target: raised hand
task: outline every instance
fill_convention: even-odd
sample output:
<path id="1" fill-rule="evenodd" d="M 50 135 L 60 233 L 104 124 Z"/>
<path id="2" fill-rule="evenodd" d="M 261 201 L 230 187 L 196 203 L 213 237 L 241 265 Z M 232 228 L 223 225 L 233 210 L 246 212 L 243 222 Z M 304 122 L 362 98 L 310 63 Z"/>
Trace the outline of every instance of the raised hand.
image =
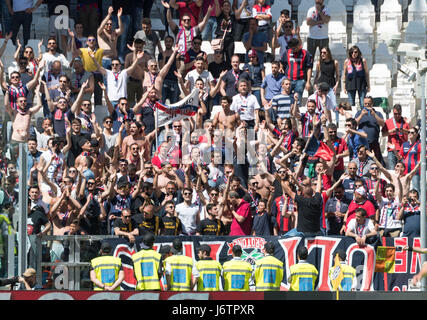
<path id="1" fill-rule="evenodd" d="M 117 15 L 117 17 L 121 17 L 122 15 L 122 13 L 123 11 L 121 6 L 118 10 Z"/>
<path id="2" fill-rule="evenodd" d="M 170 9 L 170 7 L 169 3 L 166 2 L 162 0 L 161 2 L 163 6 L 167 9 Z"/>
<path id="3" fill-rule="evenodd" d="M 114 10 L 112 6 L 111 5 L 108 9 L 107 15 L 108 14 L 110 16 L 111 16 Z"/>

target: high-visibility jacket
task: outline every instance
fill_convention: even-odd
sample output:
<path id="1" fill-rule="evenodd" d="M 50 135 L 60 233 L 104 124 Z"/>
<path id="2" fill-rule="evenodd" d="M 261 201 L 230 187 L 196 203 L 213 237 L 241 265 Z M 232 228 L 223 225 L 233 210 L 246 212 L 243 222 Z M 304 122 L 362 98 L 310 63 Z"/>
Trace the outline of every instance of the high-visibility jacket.
<path id="1" fill-rule="evenodd" d="M 249 291 L 249 281 L 251 277 L 252 273 L 252 265 L 244 260 L 238 259 L 232 259 L 232 260 L 224 262 L 223 266 L 224 282 L 224 291 Z"/>
<path id="2" fill-rule="evenodd" d="M 173 255 L 166 258 L 164 262 L 166 267 L 170 266 L 170 291 L 190 291 L 191 289 L 192 272 L 193 264 L 193 260 L 189 257 L 182 255 Z"/>
<path id="3" fill-rule="evenodd" d="M 283 262 L 272 256 L 270 255 L 262 258 L 256 262 L 255 273 L 255 282 L 257 291 L 271 291 L 280 290 L 280 286 L 283 276 Z"/>
<path id="4" fill-rule="evenodd" d="M 211 259 L 208 260 L 200 260 L 196 263 L 196 267 L 200 275 L 197 282 L 197 291 L 220 291 L 220 279 L 222 271 L 222 265 L 218 261 Z"/>
<path id="5" fill-rule="evenodd" d="M 314 291 L 315 287 L 315 283 L 318 275 L 318 272 L 314 265 L 308 263 L 302 260 L 299 263 L 295 264 L 290 267 L 290 291 Z"/>
<path id="6" fill-rule="evenodd" d="M 106 286 L 111 286 L 115 283 L 118 278 L 119 272 L 121 269 L 121 259 L 116 257 L 110 256 L 101 256 L 91 260 L 91 265 L 95 272 L 96 278 Z M 93 289 L 98 291 L 104 289 L 97 286 Z M 120 290 L 120 286 L 119 286 L 114 290 Z"/>
<path id="7" fill-rule="evenodd" d="M 340 266 L 342 269 L 343 274 L 343 278 L 340 283 L 339 288 L 340 291 L 351 291 L 351 290 L 353 286 L 353 282 L 356 275 L 356 270 L 351 266 L 341 262 Z M 334 268 L 334 266 L 330 268 L 329 273 L 329 278 L 331 281 L 331 275 Z"/>
<path id="8" fill-rule="evenodd" d="M 159 274 L 161 255 L 154 250 L 150 249 L 143 249 L 132 256 L 134 267 L 134 272 L 137 283 L 136 290 L 160 290 L 160 283 Z"/>

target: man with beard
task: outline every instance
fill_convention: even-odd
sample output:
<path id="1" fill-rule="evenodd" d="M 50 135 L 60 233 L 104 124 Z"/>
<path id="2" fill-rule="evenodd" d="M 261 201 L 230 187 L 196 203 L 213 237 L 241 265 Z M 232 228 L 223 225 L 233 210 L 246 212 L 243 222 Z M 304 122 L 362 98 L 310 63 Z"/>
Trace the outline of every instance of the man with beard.
<path id="1" fill-rule="evenodd" d="M 199 222 L 196 228 L 196 235 L 214 235 L 218 236 L 221 235 L 225 235 L 225 227 L 223 223 L 219 218 L 219 209 L 217 204 L 212 203 L 208 203 L 206 206 L 207 217 Z"/>
<path id="2" fill-rule="evenodd" d="M 236 54 L 231 57 L 231 69 L 227 71 L 227 72 L 221 81 L 220 92 L 223 96 L 227 96 L 232 97 L 238 94 L 238 88 L 237 86 L 240 79 L 245 79 L 249 81 L 250 78 L 248 73 L 240 69 L 240 57 Z"/>
<path id="3" fill-rule="evenodd" d="M 230 109 L 238 113 L 240 120 L 246 123 L 246 128 L 253 128 L 259 124 L 259 119 L 258 112 L 260 107 L 256 98 L 253 94 L 250 93 L 249 82 L 245 80 L 239 80 L 238 85 L 238 93 L 233 97 L 233 101 L 231 105 Z"/>
<path id="4" fill-rule="evenodd" d="M 94 133 L 97 137 L 99 134 L 98 126 L 96 126 L 96 115 L 92 112 L 92 108 L 91 101 L 83 98 L 83 93 L 85 89 L 88 85 L 88 80 L 82 86 L 80 91 L 75 101 L 71 107 L 70 112 L 76 117 L 74 118 L 80 119 L 81 123 L 81 132 L 90 134 Z"/>

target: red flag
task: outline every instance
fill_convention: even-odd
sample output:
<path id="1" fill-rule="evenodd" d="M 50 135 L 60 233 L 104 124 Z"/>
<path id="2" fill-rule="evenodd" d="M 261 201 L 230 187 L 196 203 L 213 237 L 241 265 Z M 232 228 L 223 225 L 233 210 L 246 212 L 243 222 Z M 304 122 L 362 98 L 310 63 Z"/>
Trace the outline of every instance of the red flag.
<path id="1" fill-rule="evenodd" d="M 318 157 L 325 160 L 326 161 L 330 161 L 332 158 L 334 154 L 334 153 L 324 142 L 320 141 L 319 142 L 319 146 L 315 154 L 313 155 L 316 157 Z"/>

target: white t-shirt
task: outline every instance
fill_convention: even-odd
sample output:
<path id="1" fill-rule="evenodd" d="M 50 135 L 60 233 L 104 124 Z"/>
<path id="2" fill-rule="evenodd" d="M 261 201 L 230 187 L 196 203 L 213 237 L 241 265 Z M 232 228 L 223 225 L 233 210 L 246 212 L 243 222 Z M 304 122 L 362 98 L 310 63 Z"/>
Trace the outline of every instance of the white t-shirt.
<path id="1" fill-rule="evenodd" d="M 309 27 L 309 31 L 307 37 L 313 39 L 324 39 L 328 38 L 328 24 L 321 24 L 319 25 L 311 26 Z M 318 14 L 315 6 L 314 6 L 309 9 L 307 14 L 307 18 L 311 18 L 316 21 L 319 21 L 320 17 L 318 19 Z M 322 11 L 325 15 L 330 16 L 329 9 L 325 6 Z"/>
<path id="2" fill-rule="evenodd" d="M 246 7 L 242 10 L 240 17 L 240 19 L 244 19 L 249 18 L 253 16 L 252 11 L 252 9 L 255 4 L 255 0 L 248 0 L 247 3 Z M 240 8 L 241 4 L 242 4 L 243 0 L 237 0 L 237 9 Z"/>
<path id="3" fill-rule="evenodd" d="M 398 211 L 400 206 L 400 202 L 396 198 L 390 201 L 388 198 L 383 198 L 380 204 L 380 213 L 379 224 L 380 228 L 393 229 L 402 228 L 402 221 L 397 218 Z"/>
<path id="4" fill-rule="evenodd" d="M 67 59 L 63 54 L 57 53 L 54 55 L 48 52 L 46 52 L 42 54 L 42 60 L 45 61 L 46 64 L 45 65 L 44 70 L 50 70 L 51 68 L 51 64 L 55 61 L 60 61 L 62 67 L 69 68 L 70 63 Z M 42 71 L 42 76 L 44 73 L 44 71 Z"/>
<path id="5" fill-rule="evenodd" d="M 252 94 L 248 94 L 245 98 L 240 94 L 238 94 L 233 96 L 232 103 L 230 107 L 231 110 L 236 112 L 238 113 L 241 120 L 246 121 L 250 121 L 255 119 L 255 111 L 256 109 L 260 109 L 260 106 L 258 102 L 256 97 Z"/>
<path id="6" fill-rule="evenodd" d="M 205 86 L 205 93 L 209 93 L 210 87 L 209 83 L 215 81 L 215 80 L 212 75 L 209 71 L 205 70 L 204 70 L 200 75 L 196 69 L 194 69 L 187 73 L 185 80 L 190 82 L 190 91 L 192 91 L 194 87 L 195 83 L 198 78 L 202 78 L 204 82 Z"/>
<path id="7" fill-rule="evenodd" d="M 348 222 L 347 229 L 354 233 L 360 237 L 361 237 L 375 230 L 375 227 L 371 219 L 367 218 L 366 217 L 365 222 L 363 225 L 359 225 L 358 226 L 357 221 L 354 217 L 354 219 L 352 219 Z"/>
<path id="8" fill-rule="evenodd" d="M 127 97 L 127 77 L 128 77 L 126 69 L 121 71 L 119 74 L 115 74 L 113 71 L 106 69 L 107 91 L 110 101 L 117 101 L 121 98 L 123 97 Z"/>
<path id="9" fill-rule="evenodd" d="M 182 232 L 185 234 L 190 235 L 194 235 L 196 231 L 197 221 L 197 216 L 199 213 L 199 206 L 195 204 L 192 204 L 189 206 L 186 205 L 185 202 L 181 202 L 183 203 L 177 204 L 175 209 L 182 224 Z"/>

